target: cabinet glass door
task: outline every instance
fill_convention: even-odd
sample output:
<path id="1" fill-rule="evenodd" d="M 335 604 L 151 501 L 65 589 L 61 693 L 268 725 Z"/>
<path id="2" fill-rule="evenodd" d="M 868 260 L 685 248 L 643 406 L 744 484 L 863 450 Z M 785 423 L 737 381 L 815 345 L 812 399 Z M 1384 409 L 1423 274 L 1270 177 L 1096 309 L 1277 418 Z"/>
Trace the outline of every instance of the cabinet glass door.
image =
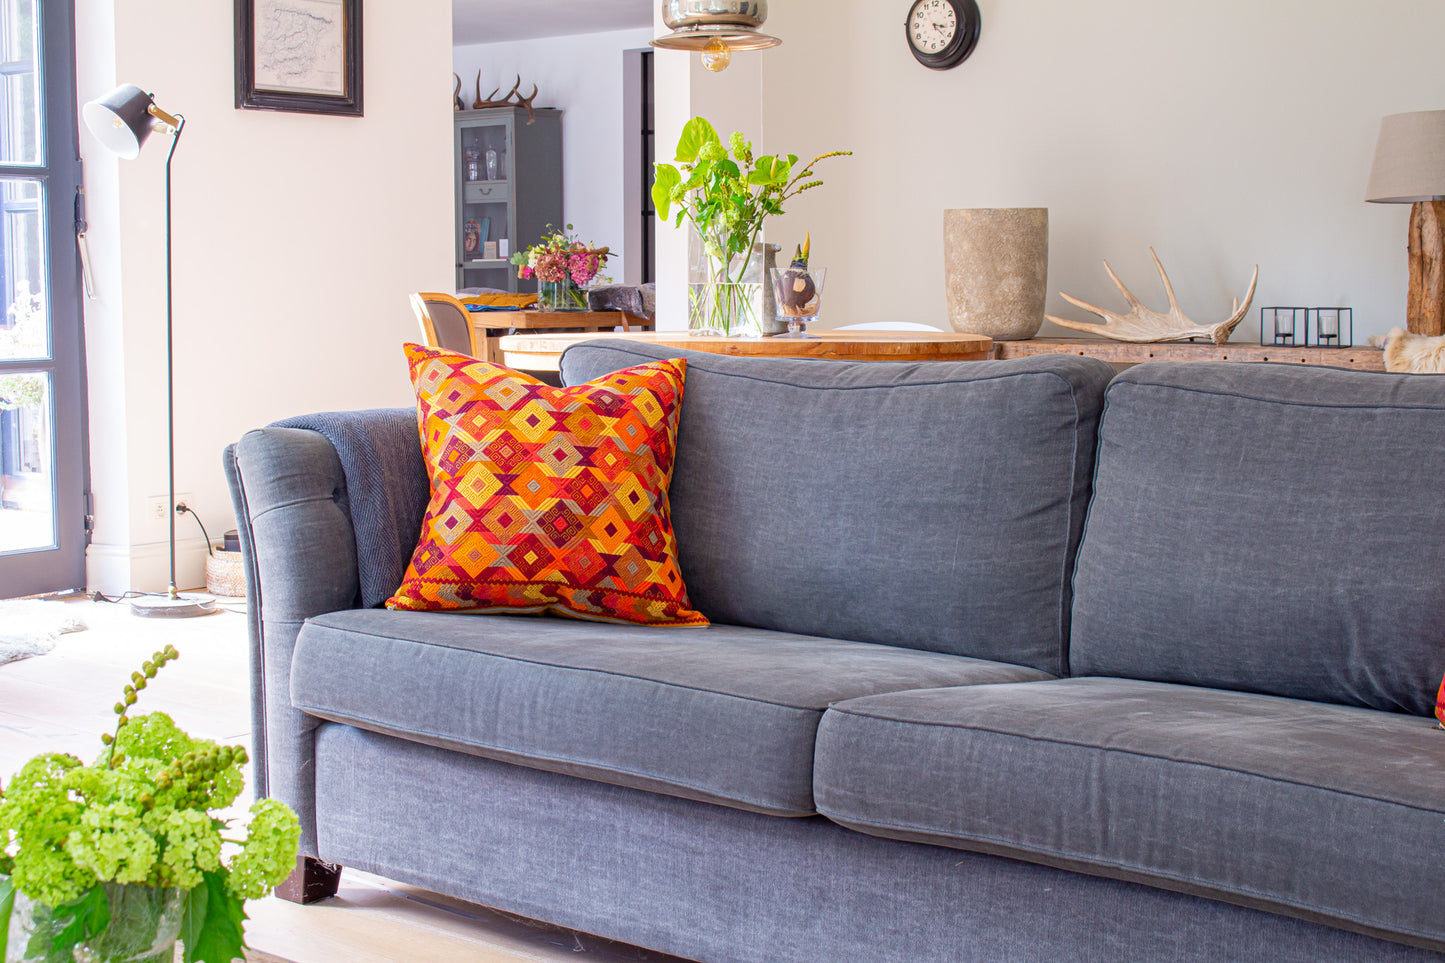
<path id="1" fill-rule="evenodd" d="M 487 287 L 516 291 L 515 274 L 508 263 L 511 247 L 511 196 L 512 188 L 510 127 L 505 121 L 493 123 L 469 123 L 458 127 L 457 158 L 459 212 L 458 225 L 458 287 Z"/>

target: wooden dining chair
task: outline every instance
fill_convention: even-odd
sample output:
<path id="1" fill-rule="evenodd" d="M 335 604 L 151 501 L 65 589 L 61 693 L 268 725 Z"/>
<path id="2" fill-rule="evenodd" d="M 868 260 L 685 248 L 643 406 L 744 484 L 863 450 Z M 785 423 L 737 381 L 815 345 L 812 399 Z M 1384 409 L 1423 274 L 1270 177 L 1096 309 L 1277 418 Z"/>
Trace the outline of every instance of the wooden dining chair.
<path id="1" fill-rule="evenodd" d="M 456 297 L 443 293 L 420 292 L 409 295 L 409 300 L 420 324 L 424 341 L 427 345 L 466 354 L 486 361 L 486 346 L 479 345 L 477 335 L 468 310 Z"/>

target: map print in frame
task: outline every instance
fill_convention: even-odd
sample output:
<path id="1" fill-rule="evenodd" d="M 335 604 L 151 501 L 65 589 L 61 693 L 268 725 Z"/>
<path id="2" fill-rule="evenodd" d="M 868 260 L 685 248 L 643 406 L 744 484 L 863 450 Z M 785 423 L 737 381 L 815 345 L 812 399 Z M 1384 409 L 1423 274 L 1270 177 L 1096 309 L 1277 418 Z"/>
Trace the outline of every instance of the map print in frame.
<path id="1" fill-rule="evenodd" d="M 257 0 L 254 48 L 256 86 L 258 90 L 291 91 L 341 96 L 345 94 L 344 57 L 345 18 L 342 0 Z"/>
<path id="2" fill-rule="evenodd" d="M 236 107 L 240 108 L 325 113 L 361 116 L 361 0 L 236 0 Z"/>

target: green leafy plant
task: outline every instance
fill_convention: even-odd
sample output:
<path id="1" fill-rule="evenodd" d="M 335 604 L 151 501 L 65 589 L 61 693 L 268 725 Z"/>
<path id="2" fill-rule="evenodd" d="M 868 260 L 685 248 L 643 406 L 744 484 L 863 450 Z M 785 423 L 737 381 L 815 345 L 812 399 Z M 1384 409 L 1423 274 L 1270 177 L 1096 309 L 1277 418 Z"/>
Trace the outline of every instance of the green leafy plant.
<path id="1" fill-rule="evenodd" d="M 46 309 L 43 296 L 29 293 L 28 282 L 20 281 L 17 285 L 15 300 L 7 309 L 5 323 L 0 325 L 0 359 L 40 358 L 46 355 Z M 46 380 L 44 375 L 34 372 L 0 376 L 0 410 L 40 406 L 44 401 Z"/>
<path id="2" fill-rule="evenodd" d="M 134 673 L 115 707 L 116 729 L 100 737 L 104 748 L 95 763 L 87 765 L 73 755 L 43 754 L 27 762 L 0 794 L 0 949 L 4 949 L 11 905 L 17 891 L 40 904 L 26 958 L 69 960 L 72 948 L 103 933 L 111 921 L 105 888 L 110 883 L 185 890 L 182 935 L 187 963 L 228 963 L 243 954 L 244 900 L 263 897 L 295 868 L 300 832 L 298 818 L 283 802 L 262 798 L 250 808 L 249 829 L 244 840 L 231 837 L 229 824 L 211 814 L 232 804 L 242 791 L 246 749 L 191 737 L 162 712 L 132 718 L 127 714 L 150 679 L 179 653 L 169 645 Z"/>
<path id="3" fill-rule="evenodd" d="M 814 175 L 814 165 L 830 157 L 851 155 L 851 150 L 830 151 L 800 165 L 797 155 L 768 154 L 755 156 L 751 144 L 740 131 L 732 133 L 726 145 L 707 119 L 694 116 L 684 127 L 676 149 L 675 164 L 656 162 L 652 199 L 660 220 L 674 219 L 679 228 L 686 218 L 701 238 L 705 252 L 723 283 L 735 284 L 745 276 L 765 218 L 784 213 L 783 202 L 824 183 Z"/>

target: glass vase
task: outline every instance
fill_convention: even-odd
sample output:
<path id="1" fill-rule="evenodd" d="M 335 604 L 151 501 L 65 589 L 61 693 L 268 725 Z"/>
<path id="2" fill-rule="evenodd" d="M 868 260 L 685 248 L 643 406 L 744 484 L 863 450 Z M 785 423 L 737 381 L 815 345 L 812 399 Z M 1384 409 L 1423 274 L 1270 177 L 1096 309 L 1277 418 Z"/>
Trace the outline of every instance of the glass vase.
<path id="1" fill-rule="evenodd" d="M 545 312 L 571 312 L 588 310 L 586 293 L 569 278 L 559 282 L 538 281 L 538 309 Z"/>
<path id="2" fill-rule="evenodd" d="M 73 947 L 70 958 L 79 963 L 172 963 L 184 913 L 186 890 L 152 887 L 135 884 L 102 883 L 112 919 L 100 934 Z M 63 924 L 56 920 L 50 907 L 16 893 L 9 929 L 9 943 L 4 963 L 46 963 L 57 958 L 51 943 Z"/>
<path id="3" fill-rule="evenodd" d="M 689 284 L 689 334 L 693 336 L 714 337 L 761 337 L 763 286 L 761 282 L 731 282 L 715 280 Z"/>
<path id="4" fill-rule="evenodd" d="M 723 337 L 761 337 L 772 293 L 766 290 L 766 263 L 777 247 L 755 241 L 746 253 L 726 256 L 727 235 L 718 227 L 712 236 L 694 229 L 690 238 L 689 259 L 689 335 Z"/>

